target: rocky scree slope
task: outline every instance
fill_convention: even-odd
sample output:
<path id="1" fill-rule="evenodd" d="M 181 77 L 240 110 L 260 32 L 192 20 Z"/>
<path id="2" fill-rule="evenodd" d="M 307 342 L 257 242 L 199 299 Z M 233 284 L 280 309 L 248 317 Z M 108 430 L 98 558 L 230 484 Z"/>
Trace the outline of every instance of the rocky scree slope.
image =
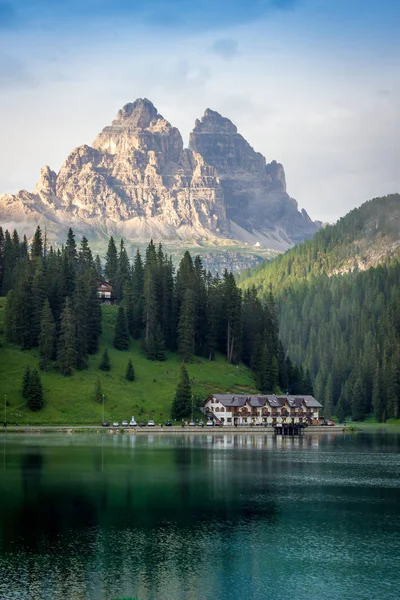
<path id="1" fill-rule="evenodd" d="M 263 156 L 255 151 L 239 133 L 234 123 L 207 108 L 201 121 L 197 120 L 190 138 L 189 148 L 184 148 L 180 132 L 161 116 L 149 99 L 139 99 L 122 107 L 110 126 L 105 127 L 90 146 L 81 146 L 72 151 L 57 174 L 47 166 L 41 170 L 40 178 L 33 192 L 23 190 L 14 195 L 0 195 L 0 220 L 3 225 L 14 223 L 21 229 L 26 222 L 32 231 L 32 222 L 46 225 L 49 237 L 63 233 L 66 226 L 72 226 L 75 231 L 91 238 L 105 234 L 119 234 L 128 239 L 196 240 L 202 242 L 232 240 L 251 245 L 257 244 L 277 250 L 285 250 L 297 242 L 312 237 L 320 225 L 312 221 L 304 210 L 299 212 L 296 201 L 287 194 L 283 167 L 274 161 L 267 165 Z"/>

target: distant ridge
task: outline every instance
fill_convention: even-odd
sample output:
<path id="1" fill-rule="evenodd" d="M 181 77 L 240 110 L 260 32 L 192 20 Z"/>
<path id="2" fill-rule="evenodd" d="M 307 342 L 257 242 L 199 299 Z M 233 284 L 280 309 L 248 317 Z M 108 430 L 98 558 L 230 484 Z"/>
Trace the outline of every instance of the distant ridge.
<path id="1" fill-rule="evenodd" d="M 240 284 L 246 288 L 255 285 L 258 290 L 268 294 L 271 287 L 274 291 L 279 291 L 297 282 L 303 281 L 319 275 L 331 275 L 350 272 L 355 270 L 364 271 L 373 266 L 377 266 L 391 258 L 400 256 L 400 194 L 395 194 L 366 201 L 362 206 L 351 211 L 333 225 L 329 225 L 317 232 L 313 239 L 305 242 L 279 256 L 269 263 L 264 263 L 253 269 L 244 271 L 239 277 Z"/>

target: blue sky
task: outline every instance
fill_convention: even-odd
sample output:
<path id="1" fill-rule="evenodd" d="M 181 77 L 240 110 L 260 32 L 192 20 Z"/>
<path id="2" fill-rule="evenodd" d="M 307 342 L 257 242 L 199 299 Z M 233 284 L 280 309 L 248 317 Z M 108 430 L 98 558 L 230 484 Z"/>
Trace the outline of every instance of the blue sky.
<path id="1" fill-rule="evenodd" d="M 332 221 L 370 197 L 400 190 L 400 116 L 400 43 L 397 29 L 400 22 L 400 2 L 389 0 L 207 0 L 196 2 L 188 0 L 63 0 L 0 0 L 0 127 L 2 143 L 0 147 L 0 193 L 33 188 L 44 163 L 57 170 L 70 151 L 79 144 L 92 142 L 98 131 L 111 121 L 120 106 L 140 96 L 149 97 L 169 121 L 179 127 L 186 142 L 195 119 L 209 106 L 232 119 L 249 142 L 269 160 L 276 159 L 285 165 L 289 193 L 315 218 Z"/>

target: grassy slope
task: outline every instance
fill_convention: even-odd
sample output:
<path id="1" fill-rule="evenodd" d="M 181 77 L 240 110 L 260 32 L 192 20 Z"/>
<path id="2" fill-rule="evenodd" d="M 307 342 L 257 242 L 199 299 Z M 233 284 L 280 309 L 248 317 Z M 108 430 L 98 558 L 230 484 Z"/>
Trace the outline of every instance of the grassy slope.
<path id="1" fill-rule="evenodd" d="M 32 413 L 26 409 L 20 391 L 22 378 L 26 365 L 37 368 L 39 358 L 37 349 L 24 352 L 4 341 L 4 335 L 0 334 L 0 398 L 2 402 L 6 393 L 8 404 L 8 421 L 21 424 L 99 424 L 101 420 L 101 406 L 93 400 L 96 379 L 99 375 L 105 397 L 105 418 L 110 421 L 128 419 L 133 415 L 140 421 L 152 417 L 158 422 L 168 418 L 180 371 L 181 359 L 177 354 L 168 354 L 165 362 L 161 363 L 148 361 L 141 351 L 139 342 L 132 342 L 129 352 L 122 352 L 112 348 L 113 328 L 116 316 L 116 307 L 103 307 L 103 332 L 98 353 L 90 357 L 88 369 L 74 374 L 71 378 L 66 378 L 53 371 L 41 374 L 45 395 L 45 407 L 40 413 Z M 187 366 L 190 377 L 194 379 L 192 394 L 206 398 L 211 392 L 237 392 L 247 393 L 255 392 L 254 382 L 250 371 L 244 367 L 228 365 L 220 355 L 214 363 L 197 357 Z M 109 350 L 112 368 L 109 373 L 99 371 L 98 366 L 105 344 Z M 129 357 L 133 360 L 137 380 L 129 383 L 124 376 Z M 0 299 L 0 331 L 3 331 L 2 321 L 4 317 L 4 299 Z"/>

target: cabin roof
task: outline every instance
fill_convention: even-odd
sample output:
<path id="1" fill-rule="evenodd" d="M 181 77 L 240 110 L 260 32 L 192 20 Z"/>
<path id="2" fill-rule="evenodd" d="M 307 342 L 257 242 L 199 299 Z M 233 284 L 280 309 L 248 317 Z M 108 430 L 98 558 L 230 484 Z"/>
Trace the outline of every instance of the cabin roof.
<path id="1" fill-rule="evenodd" d="M 288 395 L 284 396 L 278 396 L 274 394 L 260 395 L 248 395 L 214 394 L 206 399 L 205 403 L 213 397 L 225 407 L 243 407 L 247 403 L 253 407 L 262 407 L 267 404 L 272 408 L 279 408 L 283 406 L 287 403 L 290 407 L 294 408 L 301 407 L 303 403 L 310 408 L 321 408 L 322 406 L 312 395 L 298 396 L 292 396 Z"/>
<path id="2" fill-rule="evenodd" d="M 103 280 L 99 278 L 97 278 L 97 283 L 100 284 L 104 284 L 112 288 L 112 284 L 109 282 L 105 280 Z"/>

